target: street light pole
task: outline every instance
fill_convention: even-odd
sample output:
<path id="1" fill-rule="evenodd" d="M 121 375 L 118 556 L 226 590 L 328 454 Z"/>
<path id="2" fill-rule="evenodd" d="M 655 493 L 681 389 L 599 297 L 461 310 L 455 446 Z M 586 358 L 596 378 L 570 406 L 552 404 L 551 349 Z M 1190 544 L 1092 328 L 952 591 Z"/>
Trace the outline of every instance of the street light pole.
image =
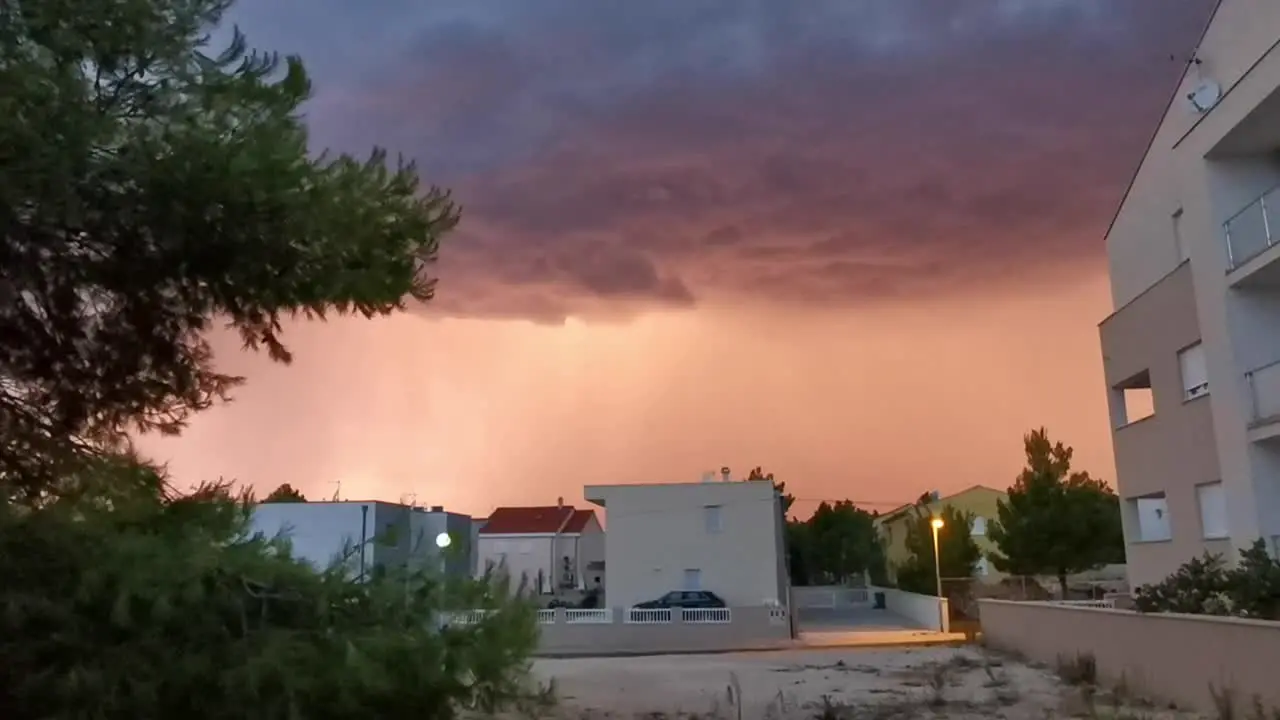
<path id="1" fill-rule="evenodd" d="M 939 531 L 944 525 L 943 520 L 939 517 L 934 517 L 931 521 L 935 566 L 936 594 L 938 598 L 939 632 L 944 631 L 946 626 L 943 614 L 943 597 L 940 565 L 939 544 Z"/>

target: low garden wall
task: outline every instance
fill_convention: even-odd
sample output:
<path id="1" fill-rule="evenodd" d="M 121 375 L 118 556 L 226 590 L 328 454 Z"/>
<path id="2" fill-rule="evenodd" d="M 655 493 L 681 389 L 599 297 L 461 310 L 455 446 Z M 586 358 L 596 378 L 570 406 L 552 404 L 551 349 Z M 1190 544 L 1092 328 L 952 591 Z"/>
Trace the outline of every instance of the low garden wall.
<path id="1" fill-rule="evenodd" d="M 715 652 L 777 649 L 791 646 L 790 620 L 786 608 L 762 606 L 758 607 L 661 609 L 615 608 L 591 609 L 547 609 L 538 611 L 538 622 L 541 633 L 538 654 L 544 656 L 626 655 Z M 453 622 L 467 622 L 475 619 L 474 614 L 462 613 Z"/>
<path id="2" fill-rule="evenodd" d="M 1280 623 L 1237 618 L 1159 613 L 1142 614 L 1133 611 L 1083 605 L 979 599 L 978 603 L 984 643 L 993 649 L 1009 651 L 1052 666 L 1063 660 L 1072 661 L 1083 655 L 1093 656 L 1100 681 L 1123 685 L 1150 698 L 1175 702 L 1180 706 L 1207 712 L 1217 711 L 1214 694 L 1228 693 L 1234 700 L 1238 717 L 1249 717 L 1256 696 L 1270 712 L 1280 708 Z"/>
<path id="3" fill-rule="evenodd" d="M 923 595 L 890 588 L 872 587 L 873 598 L 875 593 L 884 593 L 885 597 L 886 610 L 910 621 L 923 628 L 943 632 L 950 632 L 950 613 L 947 599 L 929 595 Z"/>

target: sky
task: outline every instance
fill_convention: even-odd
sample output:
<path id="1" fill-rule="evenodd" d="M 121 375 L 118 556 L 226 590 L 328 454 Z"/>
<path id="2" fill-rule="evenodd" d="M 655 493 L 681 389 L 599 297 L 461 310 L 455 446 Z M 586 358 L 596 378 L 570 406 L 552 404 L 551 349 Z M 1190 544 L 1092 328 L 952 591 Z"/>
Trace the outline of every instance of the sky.
<path id="1" fill-rule="evenodd" d="M 802 516 L 819 500 L 853 499 L 886 510 L 936 488 L 944 494 L 974 485 L 1009 486 L 1022 466 L 1022 434 L 1038 426 L 1075 448 L 1079 467 L 1109 480 L 1114 473 L 1096 326 L 1111 310 L 1102 237 L 1210 11 L 1213 0 L 661 0 L 639 3 L 529 0 L 243 0 L 231 15 L 255 46 L 303 56 L 316 92 L 306 111 L 314 148 L 365 154 L 374 144 L 416 160 L 425 182 L 450 188 L 463 207 L 463 223 L 442 242 L 437 300 L 397 317 L 290 324 L 284 337 L 296 357 L 289 367 L 243 352 L 229 335 L 214 337 L 219 367 L 248 377 L 232 404 L 202 414 L 182 437 L 142 443 L 181 480 L 235 479 L 265 492 L 286 481 L 314 498 L 409 500 L 482 516 L 498 505 L 581 504 L 585 484 L 692 481 L 726 464 L 739 476 L 758 464 L 788 483 Z"/>

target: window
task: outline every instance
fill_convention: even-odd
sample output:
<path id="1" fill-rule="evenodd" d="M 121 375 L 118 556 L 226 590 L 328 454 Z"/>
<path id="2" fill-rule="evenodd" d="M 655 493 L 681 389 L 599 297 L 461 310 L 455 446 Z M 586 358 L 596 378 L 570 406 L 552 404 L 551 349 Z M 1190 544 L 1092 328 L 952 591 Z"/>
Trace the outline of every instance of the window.
<path id="1" fill-rule="evenodd" d="M 978 561 L 975 567 L 975 575 L 978 577 L 986 577 L 989 573 L 989 562 L 987 557 L 983 556 Z"/>
<path id="2" fill-rule="evenodd" d="M 719 533 L 722 529 L 722 507 L 718 505 L 704 506 L 704 513 L 705 531 L 708 533 Z"/>
<path id="3" fill-rule="evenodd" d="M 1208 380 L 1204 352 L 1202 344 L 1198 342 L 1178 352 L 1184 392 L 1184 400 L 1190 400 L 1208 394 Z"/>
<path id="4" fill-rule="evenodd" d="M 1154 415 L 1154 404 L 1149 371 L 1143 371 L 1121 382 L 1112 388 L 1110 395 L 1110 405 L 1113 425 L 1116 429 Z"/>
<path id="5" fill-rule="evenodd" d="M 972 536 L 985 536 L 986 534 L 987 523 L 985 518 L 981 516 L 976 516 L 972 519 L 970 531 Z"/>
<path id="6" fill-rule="evenodd" d="M 1202 534 L 1205 539 L 1219 539 L 1228 537 L 1228 521 L 1225 494 L 1221 481 L 1196 486 L 1201 522 Z"/>
<path id="7" fill-rule="evenodd" d="M 1136 522 L 1137 530 L 1136 542 L 1149 542 L 1166 541 L 1171 539 L 1171 522 L 1168 511 L 1166 495 L 1162 492 L 1129 500 Z"/>
<path id="8" fill-rule="evenodd" d="M 697 590 L 701 589 L 701 573 L 700 569 L 685 569 L 683 572 L 683 581 L 684 589 L 689 590 Z"/>

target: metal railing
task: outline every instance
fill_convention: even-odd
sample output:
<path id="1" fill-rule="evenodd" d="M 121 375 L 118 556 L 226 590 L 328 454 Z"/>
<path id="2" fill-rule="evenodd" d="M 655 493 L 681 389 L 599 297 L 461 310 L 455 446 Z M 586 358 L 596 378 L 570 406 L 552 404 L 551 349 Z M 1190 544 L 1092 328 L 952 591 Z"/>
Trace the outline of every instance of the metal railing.
<path id="1" fill-rule="evenodd" d="M 1265 251 L 1280 241 L 1280 184 L 1260 196 L 1223 223 L 1227 254 L 1227 270 L 1232 270 Z"/>
<path id="2" fill-rule="evenodd" d="M 1251 422 L 1256 423 L 1280 417 L 1280 359 L 1249 371 L 1244 375 L 1249 389 L 1249 395 L 1251 406 Z"/>
<path id="3" fill-rule="evenodd" d="M 672 611 L 668 608 L 629 608 L 626 615 L 626 622 L 636 624 L 649 624 L 670 623 L 672 620 Z"/>
<path id="4" fill-rule="evenodd" d="M 613 619 L 613 614 L 611 609 L 605 608 L 599 608 L 595 609 L 565 609 L 565 622 L 569 624 L 603 624 L 612 623 Z"/>
<path id="5" fill-rule="evenodd" d="M 730 608 L 683 608 L 681 614 L 682 621 L 686 623 L 728 623 L 732 622 L 732 616 Z"/>

